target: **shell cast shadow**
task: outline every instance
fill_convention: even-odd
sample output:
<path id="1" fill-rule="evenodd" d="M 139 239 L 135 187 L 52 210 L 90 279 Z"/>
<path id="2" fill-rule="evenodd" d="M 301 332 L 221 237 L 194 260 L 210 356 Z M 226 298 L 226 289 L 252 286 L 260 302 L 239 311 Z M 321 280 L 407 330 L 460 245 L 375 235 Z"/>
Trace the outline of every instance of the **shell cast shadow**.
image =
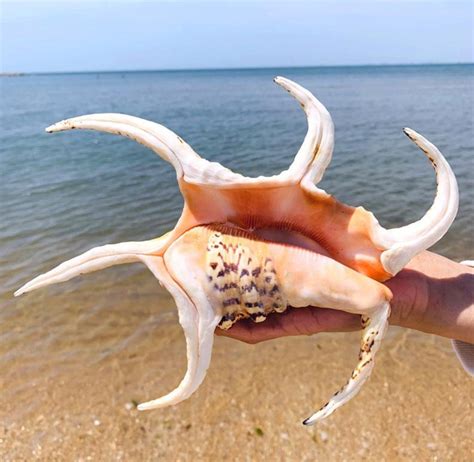
<path id="1" fill-rule="evenodd" d="M 275 176 L 251 178 L 235 173 L 219 164 L 203 159 L 181 138 L 163 126 L 140 118 L 121 114 L 92 114 L 64 120 L 46 128 L 48 133 L 76 129 L 90 129 L 126 136 L 148 147 L 174 167 L 184 202 L 182 214 L 174 229 L 162 237 L 143 242 L 129 242 L 98 247 L 68 261 L 28 282 L 14 294 L 19 295 L 51 284 L 66 281 L 76 276 L 120 264 L 140 261 L 145 264 L 174 298 L 186 339 L 188 366 L 184 377 L 176 389 L 164 396 L 140 405 L 139 410 L 159 408 L 179 403 L 190 396 L 203 381 L 210 363 L 215 328 L 227 329 L 241 319 L 248 318 L 263 323 L 270 312 L 280 313 L 291 307 L 317 306 L 361 314 L 361 342 L 358 362 L 347 383 L 318 411 L 303 422 L 308 425 L 325 418 L 355 395 L 370 375 L 374 365 L 374 359 L 387 327 L 392 293 L 381 283 L 395 275 L 416 255 L 438 241 L 448 230 L 456 215 L 458 206 L 458 190 L 455 177 L 448 163 L 436 147 L 415 131 L 407 128 L 403 131 L 428 157 L 436 173 L 437 191 L 431 208 L 416 222 L 394 229 L 383 228 L 372 213 L 361 207 L 354 208 L 341 203 L 317 186 L 331 160 L 334 142 L 334 126 L 329 112 L 308 90 L 281 76 L 274 81 L 299 102 L 307 117 L 308 129 L 302 145 L 288 169 Z"/>

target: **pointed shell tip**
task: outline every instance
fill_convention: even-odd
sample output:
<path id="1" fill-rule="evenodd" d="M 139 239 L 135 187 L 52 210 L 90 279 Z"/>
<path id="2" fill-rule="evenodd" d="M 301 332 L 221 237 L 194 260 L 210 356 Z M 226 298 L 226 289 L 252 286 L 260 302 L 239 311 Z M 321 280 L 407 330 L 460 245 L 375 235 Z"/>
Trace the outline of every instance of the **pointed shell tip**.
<path id="1" fill-rule="evenodd" d="M 306 426 L 311 426 L 314 422 L 311 421 L 311 418 L 308 418 L 306 419 L 301 423 Z"/>
<path id="2" fill-rule="evenodd" d="M 411 128 L 405 127 L 403 130 L 404 134 L 408 137 L 413 141 L 415 140 L 418 134 L 413 130 Z"/>

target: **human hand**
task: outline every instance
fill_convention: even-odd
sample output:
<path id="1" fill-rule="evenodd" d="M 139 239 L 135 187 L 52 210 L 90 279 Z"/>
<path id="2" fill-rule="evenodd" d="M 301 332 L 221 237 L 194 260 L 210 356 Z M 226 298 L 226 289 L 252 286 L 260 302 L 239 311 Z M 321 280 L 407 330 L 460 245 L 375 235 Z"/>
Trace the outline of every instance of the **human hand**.
<path id="1" fill-rule="evenodd" d="M 412 260 L 406 268 L 386 283 L 393 293 L 391 308 L 390 324 L 397 325 L 464 341 L 470 343 L 474 343 L 474 274 L 473 270 L 431 252 L 423 252 Z M 252 344 L 280 337 L 296 335 L 310 335 L 322 332 L 352 331 L 361 329 L 360 316 L 336 310 L 316 307 L 294 308 L 289 307 L 283 314 L 271 313 L 263 323 L 255 323 L 248 319 L 239 321 L 226 331 L 217 328 L 216 333 Z"/>
<path id="2" fill-rule="evenodd" d="M 250 319 L 240 320 L 228 330 L 216 329 L 216 334 L 233 338 L 248 343 L 253 344 L 272 339 L 286 336 L 303 335 L 311 335 L 316 333 L 325 332 L 355 331 L 361 328 L 360 316 L 332 309 L 328 309 L 316 307 L 312 307 L 296 308 L 290 307 L 283 313 L 272 313 L 268 315 L 266 320 L 261 323 L 255 323 Z"/>

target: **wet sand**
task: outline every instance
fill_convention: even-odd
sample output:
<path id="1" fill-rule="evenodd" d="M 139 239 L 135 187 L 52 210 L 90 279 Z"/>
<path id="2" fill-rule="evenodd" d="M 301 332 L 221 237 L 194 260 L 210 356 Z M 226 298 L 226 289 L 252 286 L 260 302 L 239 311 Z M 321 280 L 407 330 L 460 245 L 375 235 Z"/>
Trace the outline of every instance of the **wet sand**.
<path id="1" fill-rule="evenodd" d="M 1 461 L 125 460 L 201 461 L 222 460 L 254 461 L 267 460 L 348 460 L 473 460 L 472 381 L 458 364 L 448 340 L 392 327 L 379 353 L 372 378 L 357 397 L 319 425 L 307 428 L 300 423 L 345 382 L 356 362 L 358 347 L 358 334 L 322 334 L 310 337 L 288 338 L 252 346 L 225 338 L 216 338 L 213 360 L 204 384 L 189 400 L 175 407 L 147 412 L 137 412 L 136 403 L 155 398 L 171 390 L 181 380 L 186 364 L 184 340 L 171 299 L 148 274 L 140 270 L 131 275 L 125 269 L 116 269 L 27 295 L 13 302 L 6 295 L 3 300 L 6 314 L 1 337 L 0 456 Z"/>

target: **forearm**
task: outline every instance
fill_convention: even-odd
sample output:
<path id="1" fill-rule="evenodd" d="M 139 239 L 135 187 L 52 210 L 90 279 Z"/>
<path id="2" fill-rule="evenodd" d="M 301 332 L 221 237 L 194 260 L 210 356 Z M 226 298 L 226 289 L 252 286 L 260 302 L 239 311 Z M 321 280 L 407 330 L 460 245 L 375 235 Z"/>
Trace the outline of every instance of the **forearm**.
<path id="1" fill-rule="evenodd" d="M 391 324 L 397 325 L 467 342 L 474 343 L 474 270 L 431 252 L 424 252 L 412 260 L 395 278 L 389 280 L 386 284 L 393 292 Z"/>

